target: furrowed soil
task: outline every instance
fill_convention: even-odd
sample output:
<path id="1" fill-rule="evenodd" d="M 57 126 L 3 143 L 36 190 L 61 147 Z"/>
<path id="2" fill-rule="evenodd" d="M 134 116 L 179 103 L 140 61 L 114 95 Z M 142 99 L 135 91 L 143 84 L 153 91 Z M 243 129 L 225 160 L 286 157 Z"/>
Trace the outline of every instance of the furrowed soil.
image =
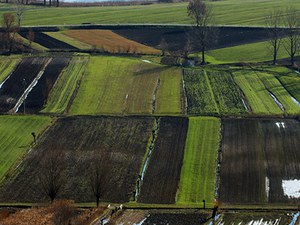
<path id="1" fill-rule="evenodd" d="M 46 58 L 40 57 L 42 58 L 24 58 L 17 67 L 11 75 L 9 79 L 5 82 L 0 90 L 0 113 L 4 113 L 7 112 L 14 107 L 24 92 L 24 90 L 28 87 L 38 74 L 49 59 L 50 58 Z M 25 80 L 25 87 L 24 84 L 24 78 Z"/>
<path id="2" fill-rule="evenodd" d="M 42 109 L 46 102 L 50 91 L 51 91 L 52 87 L 56 81 L 63 69 L 69 64 L 70 60 L 70 58 L 64 57 L 56 57 L 52 59 L 52 60 L 46 68 L 45 71 L 42 76 L 39 80 L 37 84 L 28 95 L 26 99 L 25 105 L 26 107 L 26 113 L 36 113 L 38 112 Z M 20 107 L 21 109 L 24 105 L 24 102 Z"/>
<path id="3" fill-rule="evenodd" d="M 296 203 L 300 199 L 288 197 L 283 189 L 283 180 L 289 180 L 300 179 L 300 152 L 298 151 L 300 144 L 300 121 L 285 119 L 223 119 L 223 140 L 221 170 L 220 197 L 223 202 L 228 203 L 253 204 L 268 203 Z"/>
<path id="4" fill-rule="evenodd" d="M 43 202 L 47 201 L 47 197 L 44 193 L 39 181 L 41 166 L 39 163 L 45 159 L 51 150 L 58 149 L 65 155 L 65 168 L 63 172 L 63 180 L 61 189 L 57 197 L 67 199 L 72 199 L 78 202 L 94 202 L 93 192 L 90 183 L 90 179 L 89 166 L 95 157 L 99 156 L 106 159 L 100 164 L 100 169 L 104 171 L 108 178 L 101 187 L 103 191 L 100 201 L 109 202 L 125 202 L 129 201 L 135 188 L 136 180 L 138 176 L 154 122 L 152 118 L 118 117 L 70 117 L 60 119 L 44 134 L 36 146 L 15 172 L 15 178 L 8 180 L 1 186 L 0 197 L 0 202 Z"/>
<path id="5" fill-rule="evenodd" d="M 188 118 L 172 117 L 163 117 L 160 121 L 160 126 L 157 138 L 147 170 L 145 174 L 145 178 L 142 184 L 140 196 L 138 198 L 138 202 L 149 203 L 164 203 L 168 204 L 175 203 L 175 198 L 179 183 L 181 169 L 183 161 L 183 156 L 186 136 L 187 134 L 188 122 Z"/>

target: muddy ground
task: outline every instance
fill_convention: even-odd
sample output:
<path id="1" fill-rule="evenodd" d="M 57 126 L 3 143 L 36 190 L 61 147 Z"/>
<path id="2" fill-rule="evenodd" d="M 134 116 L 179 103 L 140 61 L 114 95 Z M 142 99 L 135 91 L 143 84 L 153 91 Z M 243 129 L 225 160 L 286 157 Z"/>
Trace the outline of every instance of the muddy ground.
<path id="1" fill-rule="evenodd" d="M 227 203 L 235 203 L 244 204 L 248 203 L 257 204 L 283 203 L 298 204 L 300 199 L 288 197 L 284 192 L 282 186 L 283 180 L 291 180 L 296 179 L 300 180 L 300 151 L 298 151 L 300 144 L 300 122 L 295 120 L 271 119 L 263 119 L 259 120 L 249 119 L 223 119 L 223 136 L 220 193 L 220 200 Z"/>
<path id="2" fill-rule="evenodd" d="M 26 113 L 36 113 L 40 111 L 46 103 L 49 93 L 54 84 L 62 71 L 68 64 L 71 58 L 67 57 L 54 57 L 56 58 L 52 58 L 51 62 L 49 64 L 46 68 L 42 76 L 39 80 L 37 84 L 31 91 L 28 95 L 25 102 Z M 20 108 L 22 109 L 24 105 L 24 103 L 23 103 Z"/>
<path id="3" fill-rule="evenodd" d="M 24 92 L 24 91 L 32 82 L 45 65 L 49 58 L 44 57 L 34 58 L 28 57 L 30 58 L 23 58 L 17 67 L 13 72 L 8 80 L 5 82 L 0 90 L 0 113 L 5 113 L 12 109 L 16 104 Z"/>
<path id="4" fill-rule="evenodd" d="M 40 179 L 43 175 L 45 170 L 44 166 L 40 162 L 46 161 L 50 158 L 52 149 L 62 152 L 63 168 L 61 188 L 57 198 L 71 199 L 77 202 L 95 202 L 92 189 L 90 175 L 96 169 L 90 166 L 94 163 L 100 166 L 100 170 L 106 175 L 106 179 L 101 181 L 101 196 L 100 200 L 103 202 L 128 202 L 132 196 L 141 166 L 153 125 L 153 119 L 149 118 L 121 117 L 70 117 L 60 119 L 44 134 L 30 153 L 16 171 L 16 177 L 7 180 L 5 185 L 0 188 L 0 202 L 44 202 L 49 200 L 44 192 Z M 95 161 L 98 157 L 105 159 L 100 161 Z"/>
<path id="5" fill-rule="evenodd" d="M 175 203 L 175 198 L 178 187 L 183 158 L 184 149 L 188 125 L 188 119 L 179 117 L 163 117 L 160 122 L 158 135 L 150 161 L 149 165 L 145 174 L 145 178 L 142 184 L 140 196 L 138 198 L 138 202 L 149 203 Z"/>

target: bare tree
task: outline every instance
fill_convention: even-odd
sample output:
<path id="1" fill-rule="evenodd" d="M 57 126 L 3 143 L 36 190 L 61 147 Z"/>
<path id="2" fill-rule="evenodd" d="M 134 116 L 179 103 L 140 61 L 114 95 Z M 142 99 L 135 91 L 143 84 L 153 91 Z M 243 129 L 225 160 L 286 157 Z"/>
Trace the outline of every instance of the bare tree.
<path id="1" fill-rule="evenodd" d="M 270 12 L 266 19 L 266 24 L 268 28 L 268 35 L 270 39 L 268 42 L 272 53 L 273 59 L 273 65 L 277 64 L 276 63 L 278 52 L 280 47 L 282 43 L 282 30 L 280 27 L 282 20 L 282 12 L 283 11 L 274 9 L 274 10 Z"/>
<path id="2" fill-rule="evenodd" d="M 91 189 L 95 198 L 97 207 L 99 206 L 100 199 L 104 193 L 105 191 L 105 184 L 107 181 L 108 175 L 108 171 L 106 166 L 107 161 L 109 158 L 107 155 L 98 153 L 94 153 L 93 157 L 90 163 L 89 172 L 89 178 Z"/>
<path id="3" fill-rule="evenodd" d="M 298 31 L 300 24 L 300 16 L 298 12 L 295 8 L 296 7 L 288 7 L 290 8 L 286 8 L 285 13 L 284 20 L 284 24 L 287 29 L 287 41 L 285 41 L 284 45 L 286 50 L 290 57 L 290 61 L 292 66 L 294 66 L 295 61 L 295 57 L 300 40 L 299 29 Z"/>
<path id="4" fill-rule="evenodd" d="M 17 19 L 17 24 L 20 28 L 21 24 L 21 22 L 23 18 L 23 15 L 25 11 L 25 6 L 23 4 L 23 0 L 16 0 L 14 7 L 14 9 Z"/>
<path id="5" fill-rule="evenodd" d="M 27 38 L 29 42 L 29 45 L 30 49 L 32 45 L 33 40 L 34 42 L 35 34 L 31 28 L 30 28 L 27 35 Z"/>
<path id="6" fill-rule="evenodd" d="M 192 18 L 194 22 L 195 26 L 193 30 L 193 34 L 194 42 L 200 48 L 202 55 L 202 64 L 205 64 L 205 52 L 207 49 L 209 42 L 210 41 L 214 39 L 215 37 L 214 31 L 210 25 L 213 21 L 212 22 L 213 18 L 212 10 L 211 6 L 207 5 L 203 0 L 191 0 L 189 3 L 187 8 L 188 16 Z"/>
<path id="7" fill-rule="evenodd" d="M 45 154 L 44 158 L 41 160 L 39 170 L 38 176 L 38 180 L 44 193 L 50 198 L 51 202 L 52 203 L 56 197 L 60 190 L 64 182 L 64 178 L 63 173 L 65 166 L 65 156 L 63 152 L 59 150 L 55 149 L 49 149 Z"/>
<path id="8" fill-rule="evenodd" d="M 18 27 L 15 23 L 15 15 L 12 13 L 4 13 L 3 16 L 2 24 L 4 29 L 4 33 L 3 37 L 5 44 L 6 47 L 5 48 L 9 50 L 10 53 L 15 45 L 16 35 L 18 31 Z"/>
<path id="9" fill-rule="evenodd" d="M 162 56 L 165 56 L 167 54 L 169 46 L 168 45 L 168 44 L 164 38 L 162 38 L 159 45 L 162 52 Z"/>

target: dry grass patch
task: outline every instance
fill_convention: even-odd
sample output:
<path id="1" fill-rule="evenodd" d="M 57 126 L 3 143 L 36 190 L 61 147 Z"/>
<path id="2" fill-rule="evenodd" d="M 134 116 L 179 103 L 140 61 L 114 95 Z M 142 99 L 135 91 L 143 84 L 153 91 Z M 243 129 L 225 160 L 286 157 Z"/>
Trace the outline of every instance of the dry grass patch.
<path id="1" fill-rule="evenodd" d="M 64 34 L 70 37 L 78 40 L 84 43 L 91 45 L 93 48 L 113 53 L 128 53 L 151 54 L 160 54 L 160 51 L 151 47 L 147 46 L 125 38 L 109 30 L 69 30 L 64 32 Z"/>

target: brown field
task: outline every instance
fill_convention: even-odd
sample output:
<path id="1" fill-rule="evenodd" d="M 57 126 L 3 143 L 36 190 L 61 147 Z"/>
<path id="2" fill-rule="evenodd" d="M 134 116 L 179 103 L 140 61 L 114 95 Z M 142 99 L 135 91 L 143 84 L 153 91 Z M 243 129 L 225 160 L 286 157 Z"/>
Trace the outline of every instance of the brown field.
<path id="1" fill-rule="evenodd" d="M 70 30 L 62 32 L 66 35 L 87 44 L 91 45 L 91 48 L 96 48 L 94 49 L 106 51 L 112 53 L 124 53 L 147 54 L 160 54 L 159 50 L 153 48 L 125 38 L 115 33 L 110 30 Z"/>
<path id="2" fill-rule="evenodd" d="M 15 172 L 16 177 L 6 181 L 4 186 L 0 187 L 0 202 L 44 202 L 49 200 L 42 190 L 41 185 L 38 180 L 38 175 L 41 168 L 39 162 L 45 159 L 50 151 L 54 149 L 59 150 L 65 154 L 65 166 L 62 187 L 60 192 L 57 198 L 71 199 L 77 202 L 94 202 L 93 192 L 89 183 L 89 167 L 95 155 L 99 154 L 106 159 L 101 165 L 101 170 L 105 171 L 108 178 L 102 187 L 104 191 L 100 200 L 106 202 L 128 202 L 132 196 L 144 156 L 153 125 L 153 119 L 149 118 L 119 117 L 71 117 L 59 119 L 42 137 L 39 142 Z"/>
<path id="3" fill-rule="evenodd" d="M 141 192 L 138 201 L 145 203 L 164 203 L 166 204 L 175 203 L 175 198 L 179 183 L 183 157 L 186 136 L 187 134 L 188 122 L 188 118 L 170 117 L 163 117 L 160 122 L 160 126 L 157 139 L 154 148 L 145 176 L 145 178 L 141 187 Z"/>
<path id="4" fill-rule="evenodd" d="M 284 194 L 282 184 L 284 180 L 300 179 L 300 153 L 299 149 L 300 143 L 300 123 L 295 120 L 271 119 L 263 119 L 259 120 L 251 119 L 223 119 L 223 138 L 221 170 L 220 199 L 226 203 L 252 204 L 271 203 L 294 203 L 300 200 L 291 198 Z"/>

